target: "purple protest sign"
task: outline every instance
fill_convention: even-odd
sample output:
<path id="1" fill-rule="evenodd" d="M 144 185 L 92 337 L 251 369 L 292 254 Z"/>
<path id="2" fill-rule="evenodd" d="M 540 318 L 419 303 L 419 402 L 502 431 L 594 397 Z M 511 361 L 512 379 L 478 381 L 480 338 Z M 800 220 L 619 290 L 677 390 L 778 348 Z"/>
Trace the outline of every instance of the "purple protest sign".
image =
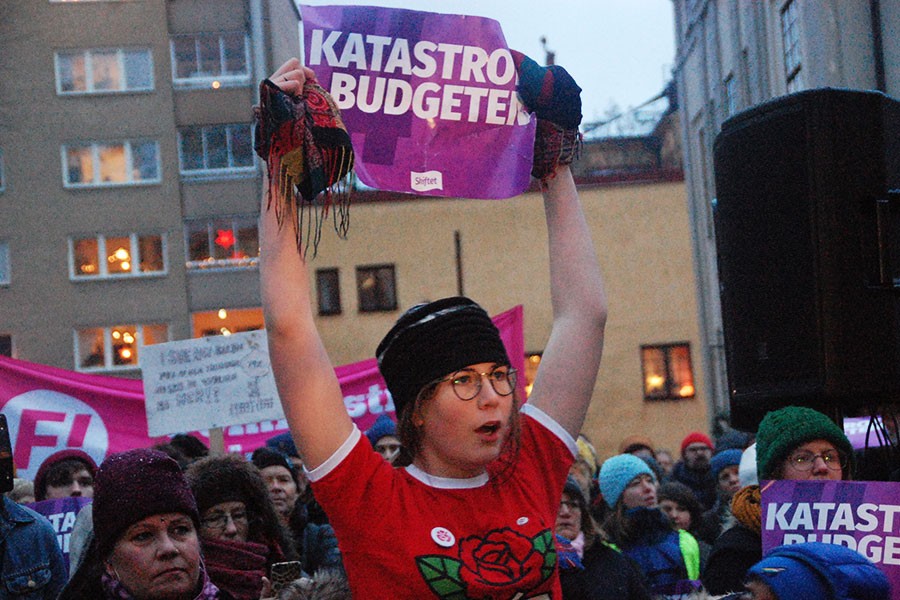
<path id="1" fill-rule="evenodd" d="M 869 447 L 878 447 L 884 445 L 883 433 L 884 427 L 881 417 L 845 417 L 843 420 L 843 426 L 844 432 L 854 449 L 863 449 Z"/>
<path id="2" fill-rule="evenodd" d="M 62 552 L 67 571 L 69 567 L 70 539 L 77 515 L 83 507 L 91 502 L 92 498 L 68 496 L 68 497 L 45 500 L 25 505 L 47 518 L 55 530 L 60 548 Z"/>
<path id="3" fill-rule="evenodd" d="M 876 564 L 887 576 L 894 590 L 900 590 L 900 483 L 889 482 L 815 481 L 778 480 L 761 482 L 762 516 L 762 541 L 764 554 L 779 545 L 807 542 L 826 542 L 844 546 L 855 550 Z"/>
<path id="4" fill-rule="evenodd" d="M 356 156 L 355 173 L 365 185 L 378 189 L 424 195 L 492 199 L 514 197 L 529 188 L 536 121 L 522 107 L 515 92 L 516 70 L 498 22 L 487 18 L 365 6 L 301 6 L 306 64 L 314 70 L 321 85 L 332 94 L 350 134 Z"/>

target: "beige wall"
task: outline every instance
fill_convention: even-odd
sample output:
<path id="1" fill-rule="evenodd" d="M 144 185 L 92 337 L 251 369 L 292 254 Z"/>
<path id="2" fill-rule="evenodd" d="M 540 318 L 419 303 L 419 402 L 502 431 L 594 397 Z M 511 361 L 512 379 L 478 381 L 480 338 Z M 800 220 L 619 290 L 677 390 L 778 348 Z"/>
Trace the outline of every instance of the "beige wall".
<path id="1" fill-rule="evenodd" d="M 551 325 L 544 218 L 540 195 L 533 193 L 507 201 L 441 200 L 410 199 L 392 202 L 352 204 L 349 240 L 341 241 L 331 229 L 324 233 L 318 257 L 311 261 L 311 270 L 338 267 L 343 314 L 319 319 L 319 325 L 334 364 L 355 362 L 373 356 L 375 347 L 401 311 L 416 303 L 457 293 L 454 232 L 460 231 L 464 293 L 481 303 L 493 315 L 519 304 L 524 306 L 526 352 L 542 351 Z M 698 334 L 690 241 L 683 182 L 582 188 L 581 195 L 606 280 L 610 311 L 604 357 L 585 431 L 603 456 L 614 454 L 622 437 L 634 433 L 648 434 L 658 445 L 677 448 L 683 436 L 692 429 L 707 430 L 707 411 L 698 355 Z M 697 397 L 677 402 L 644 402 L 639 351 L 640 345 L 682 341 L 691 343 Z M 399 310 L 391 313 L 363 314 L 357 313 L 355 266 L 382 263 L 395 264 Z"/>

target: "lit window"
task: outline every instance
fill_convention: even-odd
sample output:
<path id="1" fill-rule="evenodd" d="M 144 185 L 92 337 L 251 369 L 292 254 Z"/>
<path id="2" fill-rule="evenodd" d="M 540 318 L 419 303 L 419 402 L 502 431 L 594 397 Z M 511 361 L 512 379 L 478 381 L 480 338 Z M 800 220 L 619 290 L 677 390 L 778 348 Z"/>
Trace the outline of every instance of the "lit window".
<path id="1" fill-rule="evenodd" d="M 525 357 L 525 387 L 526 397 L 530 396 L 536 377 L 538 369 L 542 359 L 542 353 L 528 353 Z"/>
<path id="2" fill-rule="evenodd" d="M 373 265 L 373 266 L 356 267 L 356 274 L 359 308 L 359 312 L 369 312 L 392 311 L 397 309 L 395 274 L 394 265 Z"/>
<path id="3" fill-rule="evenodd" d="M 227 308 L 223 307 L 215 310 L 196 312 L 192 314 L 194 338 L 222 335 L 265 329 L 263 311 L 259 308 Z"/>
<path id="4" fill-rule="evenodd" d="M 61 51 L 56 53 L 56 71 L 57 91 L 61 94 L 80 94 L 142 91 L 153 90 L 153 67 L 150 49 L 88 49 L 80 50 Z"/>
<path id="5" fill-rule="evenodd" d="M 11 277 L 10 270 L 10 265 L 9 246 L 7 241 L 0 240 L 0 285 L 9 285 Z"/>
<path id="6" fill-rule="evenodd" d="M 192 127 L 179 130 L 179 144 L 182 175 L 216 175 L 226 172 L 255 173 L 255 158 L 250 124 L 232 124 L 198 127 Z"/>
<path id="7" fill-rule="evenodd" d="M 318 306 L 318 314 L 323 316 L 328 315 L 336 315 L 342 313 L 341 304 L 339 282 L 339 272 L 337 268 L 316 269 L 316 287 Z"/>
<path id="8" fill-rule="evenodd" d="M 96 142 L 63 145 L 62 152 L 65 187 L 86 187 L 154 183 L 160 182 L 159 145 L 154 141 L 136 141 L 127 140 L 123 142 L 104 143 Z"/>
<path id="9" fill-rule="evenodd" d="M 0 334 L 0 356 L 12 357 L 12 336 L 8 334 Z"/>
<path id="10" fill-rule="evenodd" d="M 695 394 L 690 354 L 690 347 L 688 343 L 675 343 L 677 344 L 654 345 L 641 346 L 641 359 L 643 378 L 644 398 L 648 400 L 673 400 L 689 398 L 693 398 Z"/>
<path id="11" fill-rule="evenodd" d="M 119 236 L 109 236 L 103 235 L 69 239 L 70 277 L 74 279 L 89 279 L 162 275 L 166 273 L 165 248 L 165 238 L 161 235 L 155 235 L 131 233 Z"/>
<path id="12" fill-rule="evenodd" d="M 783 57 L 787 87 L 787 91 L 791 93 L 803 89 L 801 56 L 800 49 L 800 35 L 797 3 L 793 0 L 788 0 L 781 12 L 781 27 L 783 50 Z"/>
<path id="13" fill-rule="evenodd" d="M 138 368 L 140 347 L 168 341 L 168 327 L 164 325 L 118 325 L 110 327 L 99 327 L 75 331 L 75 345 L 76 369 L 80 371 L 109 370 L 120 370 Z"/>
<path id="14" fill-rule="evenodd" d="M 259 248 L 257 217 L 242 216 L 208 220 L 190 221 L 186 223 L 186 237 L 188 249 L 188 257 L 187 268 L 194 269 L 253 267 L 258 264 Z"/>
<path id="15" fill-rule="evenodd" d="M 177 87 L 214 87 L 246 85 L 250 82 L 249 61 L 249 46 L 246 35 L 242 32 L 228 32 L 226 33 L 204 33 L 174 36 L 170 41 L 173 70 L 173 81 Z"/>

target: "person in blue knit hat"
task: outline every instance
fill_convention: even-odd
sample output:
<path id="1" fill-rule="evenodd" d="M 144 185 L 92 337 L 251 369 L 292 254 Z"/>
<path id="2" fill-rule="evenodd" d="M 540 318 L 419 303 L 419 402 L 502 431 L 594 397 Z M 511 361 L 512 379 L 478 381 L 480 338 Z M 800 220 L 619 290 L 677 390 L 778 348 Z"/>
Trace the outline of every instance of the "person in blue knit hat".
<path id="1" fill-rule="evenodd" d="M 888 600 L 891 596 L 890 584 L 885 574 L 871 562 L 854 550 L 838 545 L 816 542 L 781 546 L 775 548 L 762 560 L 749 569 L 747 586 L 754 600 Z"/>
<path id="2" fill-rule="evenodd" d="M 660 510 L 658 504 L 656 475 L 645 461 L 631 454 L 620 454 L 605 461 L 599 471 L 599 485 L 601 494 L 610 509 L 602 527 L 611 542 L 627 556 L 635 560 L 642 569 L 652 593 L 665 595 L 687 593 L 696 590 L 701 568 L 700 549 L 697 540 L 686 530 L 675 531 L 667 515 Z"/>
<path id="3" fill-rule="evenodd" d="M 391 465 L 404 466 L 410 462 L 403 462 L 403 447 L 397 435 L 396 425 L 393 419 L 385 414 L 383 414 L 378 417 L 373 425 L 369 429 L 365 431 L 365 435 L 368 439 L 375 451 L 382 455 Z"/>
<path id="4" fill-rule="evenodd" d="M 702 524 L 698 532 L 701 538 L 709 544 L 713 544 L 723 530 L 725 522 L 731 517 L 730 507 L 733 496 L 741 487 L 739 471 L 743 451 L 738 449 L 726 449 L 715 454 L 710 461 L 710 469 L 716 482 L 717 499 L 713 507 L 703 513 Z"/>

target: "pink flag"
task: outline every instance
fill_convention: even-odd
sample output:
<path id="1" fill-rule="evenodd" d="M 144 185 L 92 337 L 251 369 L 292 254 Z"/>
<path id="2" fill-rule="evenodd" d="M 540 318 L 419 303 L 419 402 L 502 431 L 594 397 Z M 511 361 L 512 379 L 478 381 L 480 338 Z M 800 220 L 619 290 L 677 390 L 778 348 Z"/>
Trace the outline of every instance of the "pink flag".
<path id="1" fill-rule="evenodd" d="M 133 448 L 146 447 L 169 441 L 167 436 L 151 438 L 148 432 L 142 381 L 76 372 L 0 356 L 0 410 L 7 416 L 18 477 L 33 479 L 41 463 L 54 452 L 68 447 L 86 451 L 99 465 L 108 454 Z M 394 407 L 374 358 L 336 368 L 348 413 L 363 432 L 383 413 L 394 414 Z M 288 429 L 284 419 L 228 427 L 223 430 L 225 451 L 247 453 L 264 444 L 267 439 Z M 524 364 L 523 308 L 519 305 L 493 318 L 515 367 L 521 372 Z M 207 431 L 190 432 L 209 444 Z M 520 377 L 520 395 L 524 397 L 524 378 Z"/>

